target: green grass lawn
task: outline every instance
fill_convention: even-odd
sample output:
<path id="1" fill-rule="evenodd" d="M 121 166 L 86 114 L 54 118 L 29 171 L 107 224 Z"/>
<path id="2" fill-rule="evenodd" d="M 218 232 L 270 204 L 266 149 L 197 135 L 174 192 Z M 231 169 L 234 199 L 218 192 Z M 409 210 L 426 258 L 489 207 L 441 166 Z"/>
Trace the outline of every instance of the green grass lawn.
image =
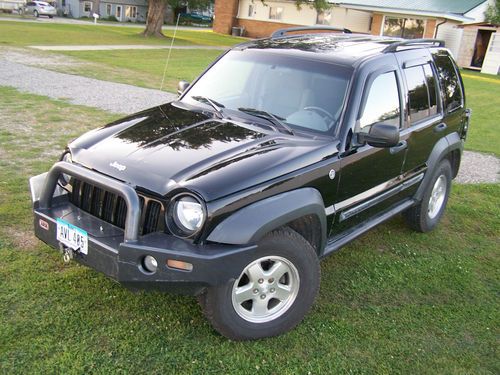
<path id="1" fill-rule="evenodd" d="M 494 154 L 500 157 L 500 77 L 492 75 L 483 74 L 471 71 L 463 70 L 462 74 L 466 92 L 466 96 L 467 106 L 472 109 L 471 125 L 466 145 L 467 149 L 480 151 Z"/>
<path id="2" fill-rule="evenodd" d="M 44 23 L 43 24 L 22 22 L 0 21 L 0 46 L 55 45 L 128 45 L 133 44 L 170 45 L 174 30 L 164 30 L 167 38 L 163 39 L 153 38 L 145 38 L 140 35 L 141 29 L 137 28 L 121 27 L 102 25 L 87 25 Z M 230 46 L 245 39 L 215 33 L 205 30 L 196 31 L 178 30 L 176 36 L 175 45 L 195 45 Z"/>
<path id="3" fill-rule="evenodd" d="M 66 142 L 85 131 L 115 118 L 106 113 L 18 92 L 13 89 L 0 87 L 0 297 L 0 373 L 107 373 L 114 372 L 168 374 L 239 374 L 416 373 L 498 374 L 500 370 L 498 359 L 499 315 L 499 269 L 500 185 L 454 186 L 446 215 L 437 230 L 428 234 L 417 234 L 407 229 L 401 218 L 394 218 L 322 262 L 322 283 L 319 296 L 311 312 L 297 328 L 282 336 L 255 342 L 233 343 L 216 334 L 206 322 L 193 298 L 152 293 L 131 293 L 98 273 L 76 264 L 64 265 L 59 254 L 34 238 L 27 180 L 29 176 L 45 171 L 55 161 Z"/>
<path id="4" fill-rule="evenodd" d="M 99 79 L 124 83 L 150 88 L 159 89 L 162 79 L 168 54 L 168 50 L 116 50 L 108 51 L 63 52 L 64 54 L 80 61 L 82 60 L 89 64 L 89 69 L 82 69 L 78 66 L 67 66 L 60 70 Z M 223 51 L 211 50 L 172 50 L 165 78 L 164 89 L 171 92 L 176 92 L 178 81 L 183 80 L 192 81 L 214 60 L 220 55 Z"/>

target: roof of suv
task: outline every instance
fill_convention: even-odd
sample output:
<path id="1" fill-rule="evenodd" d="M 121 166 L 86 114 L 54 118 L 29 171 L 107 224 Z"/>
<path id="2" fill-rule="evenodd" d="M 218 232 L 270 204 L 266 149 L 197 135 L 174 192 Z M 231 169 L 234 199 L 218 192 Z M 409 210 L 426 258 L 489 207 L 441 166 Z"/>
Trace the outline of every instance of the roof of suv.
<path id="1" fill-rule="evenodd" d="M 383 54 L 391 44 L 400 43 L 406 40 L 399 38 L 375 36 L 364 34 L 316 33 L 318 34 L 312 34 L 292 35 L 284 37 L 260 39 L 243 43 L 235 47 L 235 49 L 251 49 L 272 50 L 278 53 L 282 53 L 291 54 L 304 57 L 339 63 L 352 66 L 368 57 L 379 55 Z M 429 42 L 428 47 L 433 46 Z"/>

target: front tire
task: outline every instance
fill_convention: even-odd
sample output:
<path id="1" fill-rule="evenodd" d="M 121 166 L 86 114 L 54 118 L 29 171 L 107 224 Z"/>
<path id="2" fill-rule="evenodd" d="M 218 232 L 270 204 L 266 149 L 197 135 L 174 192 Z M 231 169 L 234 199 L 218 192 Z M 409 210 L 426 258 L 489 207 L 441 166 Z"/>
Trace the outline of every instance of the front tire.
<path id="1" fill-rule="evenodd" d="M 427 232 L 433 230 L 439 222 L 445 210 L 449 196 L 451 185 L 452 175 L 450 162 L 445 158 L 438 166 L 434 173 L 432 178 L 425 191 L 421 202 L 407 210 L 404 215 L 409 226 L 416 231 L 421 232 Z"/>
<path id="2" fill-rule="evenodd" d="M 205 315 L 215 329 L 224 336 L 236 341 L 257 339 L 279 335 L 293 328 L 301 321 L 312 305 L 318 292 L 320 281 L 320 269 L 318 257 L 312 246 L 301 235 L 289 228 L 282 228 L 268 234 L 259 243 L 255 259 L 245 266 L 237 280 L 218 287 L 210 287 L 199 299 Z"/>
<path id="3" fill-rule="evenodd" d="M 40 17 L 39 16 L 39 14 L 37 10 L 35 10 L 34 13 L 33 13 L 36 18 Z"/>

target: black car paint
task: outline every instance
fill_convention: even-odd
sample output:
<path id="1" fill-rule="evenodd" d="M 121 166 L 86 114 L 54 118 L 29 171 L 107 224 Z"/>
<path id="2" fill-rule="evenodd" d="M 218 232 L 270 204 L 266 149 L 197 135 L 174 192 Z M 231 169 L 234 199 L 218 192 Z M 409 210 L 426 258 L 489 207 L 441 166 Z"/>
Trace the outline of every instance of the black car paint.
<path id="1" fill-rule="evenodd" d="M 192 107 L 180 101 L 170 103 L 138 113 L 80 137 L 69 145 L 75 162 L 134 186 L 140 190 L 167 203 L 170 197 L 182 191 L 192 191 L 205 201 L 208 215 L 206 223 L 194 242 L 202 247 L 216 239 L 227 245 L 253 245 L 260 237 L 248 234 L 249 242 L 221 238 L 211 234 L 226 228 L 234 230 L 228 223 L 232 214 L 244 208 L 291 191 L 312 188 L 319 192 L 325 208 L 326 223 L 323 238 L 330 238 L 330 248 L 336 247 L 331 242 L 345 238 L 352 239 L 377 220 L 389 217 L 392 212 L 398 212 L 397 205 L 401 202 L 405 207 L 416 197 L 415 192 L 424 183 L 412 185 L 375 204 L 368 209 L 345 220 L 341 220 L 343 212 L 363 203 L 426 172 L 432 165 L 430 156 L 442 157 L 451 150 L 461 150 L 460 137 L 451 137 L 461 132 L 465 122 L 465 103 L 452 114 L 447 114 L 440 102 L 438 115 L 419 126 L 409 124 L 406 92 L 402 66 L 405 61 L 425 58 L 433 65 L 431 52 L 426 48 L 387 54 L 380 53 L 380 49 L 392 40 L 367 37 L 342 38 L 330 37 L 316 43 L 305 43 L 309 37 L 297 37 L 280 40 L 262 40 L 239 45 L 235 49 L 258 49 L 270 54 L 287 54 L 296 58 L 321 60 L 351 68 L 353 71 L 339 127 L 328 137 L 316 137 L 312 135 L 295 136 L 271 131 L 264 120 L 250 120 L 244 116 L 218 120 L 208 107 Z M 388 70 L 394 70 L 398 79 L 401 108 L 401 138 L 409 146 L 393 154 L 389 148 L 377 148 L 356 142 L 356 121 L 368 87 L 374 76 Z M 348 51 L 348 44 L 367 43 L 371 48 Z M 443 133 L 433 131 L 434 127 L 444 121 L 447 126 Z M 370 196 L 363 194 L 382 185 L 381 190 Z M 327 245 L 324 239 L 317 250 L 320 256 Z M 121 171 L 111 166 L 114 161 L 127 168 Z M 261 231 L 264 224 L 255 228 L 255 234 Z"/>

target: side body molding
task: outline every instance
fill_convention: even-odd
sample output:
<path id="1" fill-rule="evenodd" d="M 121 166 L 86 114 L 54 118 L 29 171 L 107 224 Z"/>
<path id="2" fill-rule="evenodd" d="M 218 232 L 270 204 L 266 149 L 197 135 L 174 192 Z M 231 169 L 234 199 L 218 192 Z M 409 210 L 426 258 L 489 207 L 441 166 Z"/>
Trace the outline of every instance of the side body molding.
<path id="1" fill-rule="evenodd" d="M 307 215 L 315 215 L 319 220 L 321 227 L 321 244 L 318 250 L 321 254 L 326 243 L 326 219 L 324 203 L 321 195 L 318 190 L 311 188 L 303 188 L 279 194 L 254 203 L 237 211 L 220 223 L 216 227 L 207 238 L 208 241 L 226 244 L 249 244 L 257 242 L 267 233 L 294 220 Z"/>
<path id="2" fill-rule="evenodd" d="M 436 143 L 428 159 L 427 164 L 427 171 L 421 184 L 418 190 L 415 195 L 415 200 L 421 200 L 423 196 L 426 187 L 430 182 L 430 180 L 435 169 L 441 160 L 447 156 L 451 151 L 459 150 L 462 155 L 463 147 L 463 141 L 457 132 L 453 132 L 442 138 Z"/>

